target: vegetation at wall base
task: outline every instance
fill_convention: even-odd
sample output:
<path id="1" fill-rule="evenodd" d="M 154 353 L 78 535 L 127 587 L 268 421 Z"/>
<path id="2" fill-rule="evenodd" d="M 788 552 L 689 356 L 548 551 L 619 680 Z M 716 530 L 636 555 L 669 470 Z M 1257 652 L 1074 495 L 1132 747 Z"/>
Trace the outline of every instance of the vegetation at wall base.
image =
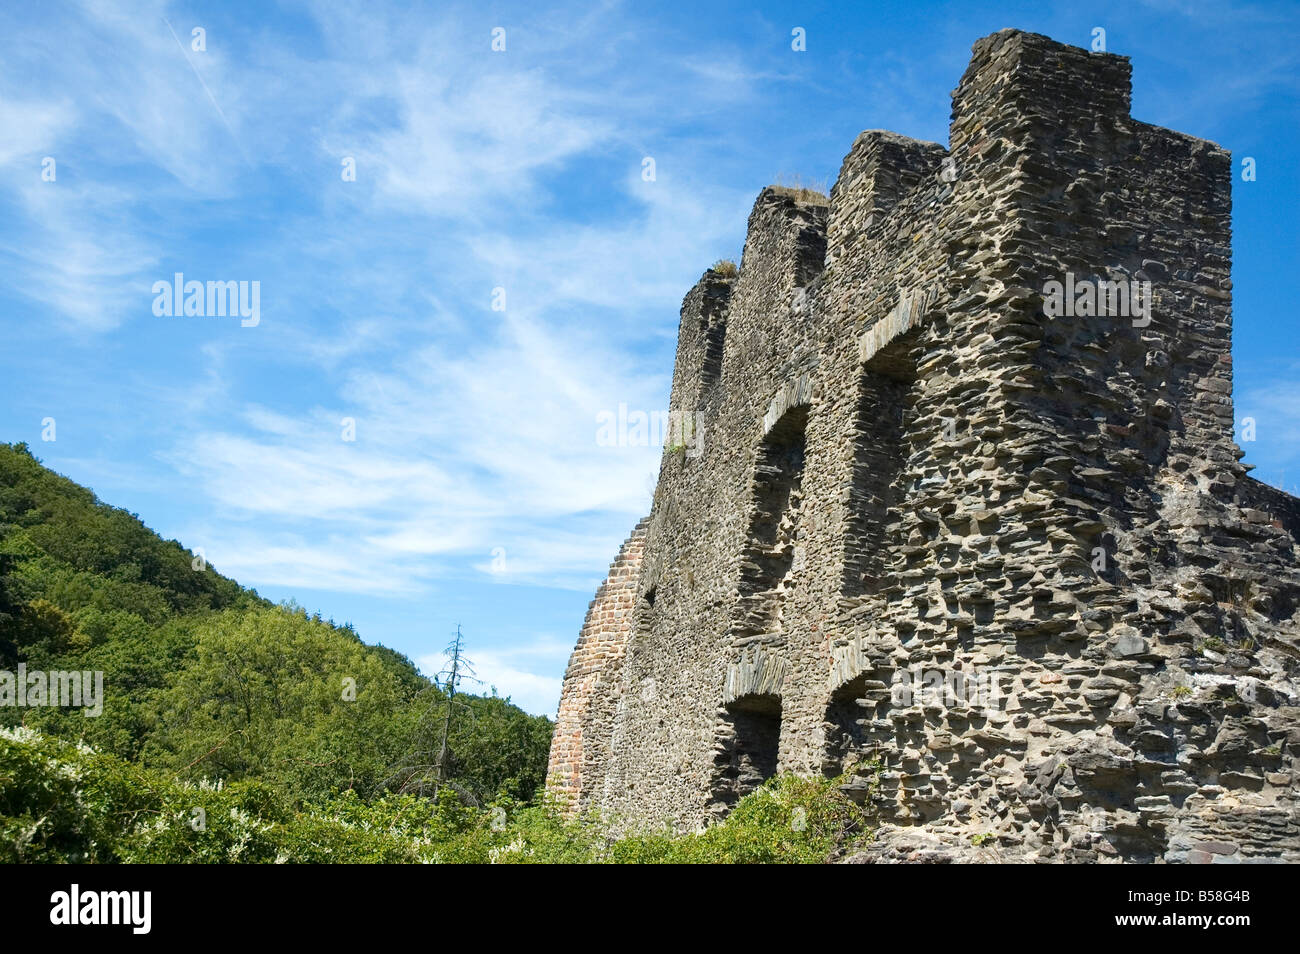
<path id="1" fill-rule="evenodd" d="M 542 797 L 526 804 L 504 795 L 483 806 L 471 806 L 446 786 L 433 798 L 391 793 L 367 801 L 350 789 L 317 800 L 294 802 L 278 787 L 254 778 L 225 784 L 184 781 L 78 744 L 21 728 L 0 730 L 0 863 L 821 863 L 842 855 L 870 838 L 868 814 L 838 790 L 838 781 L 781 776 L 741 799 L 726 820 L 697 833 L 612 835 L 616 827 L 592 818 L 567 819 Z"/>

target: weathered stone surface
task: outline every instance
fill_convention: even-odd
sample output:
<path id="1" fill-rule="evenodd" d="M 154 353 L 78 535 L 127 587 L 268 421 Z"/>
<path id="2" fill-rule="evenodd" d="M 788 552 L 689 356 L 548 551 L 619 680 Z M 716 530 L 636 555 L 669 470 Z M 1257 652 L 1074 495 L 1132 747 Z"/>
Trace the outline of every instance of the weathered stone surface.
<path id="1" fill-rule="evenodd" d="M 878 761 L 879 838 L 857 861 L 1202 862 L 1300 861 L 1295 758 L 1300 751 L 1300 502 L 1249 478 L 1232 435 L 1230 156 L 1218 146 L 1130 118 L 1128 60 L 1006 30 L 979 41 L 954 97 L 949 149 L 874 130 L 857 137 L 828 201 L 769 187 L 756 200 L 738 275 L 708 271 L 683 302 L 670 410 L 693 414 L 704 433 L 703 454 L 665 453 L 651 515 L 637 528 L 593 603 L 568 670 L 551 758 L 550 789 L 625 826 L 697 827 L 721 814 L 773 772 L 848 774 L 844 791 L 866 797 L 855 767 Z M 1069 278 L 1104 293 L 1150 281 L 1149 320 L 1105 306 L 1051 317 L 1046 289 Z"/>

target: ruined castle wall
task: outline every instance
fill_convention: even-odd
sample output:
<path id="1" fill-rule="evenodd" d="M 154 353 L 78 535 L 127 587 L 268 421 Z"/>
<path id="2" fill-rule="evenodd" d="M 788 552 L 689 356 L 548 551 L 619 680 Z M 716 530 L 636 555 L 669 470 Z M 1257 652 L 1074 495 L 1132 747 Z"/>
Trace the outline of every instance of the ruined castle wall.
<path id="1" fill-rule="evenodd" d="M 756 201 L 738 277 L 706 273 L 683 305 L 672 407 L 699 415 L 703 453 L 666 452 L 645 539 L 631 642 L 610 697 L 609 758 L 590 781 L 594 805 L 631 824 L 695 826 L 722 813 L 774 771 L 849 773 L 846 791 L 860 791 L 864 763 L 879 763 L 880 857 L 969 855 L 972 835 L 989 835 L 1007 857 L 1068 861 L 1296 857 L 1294 752 L 1298 730 L 1295 501 L 1246 479 L 1232 435 L 1229 156 L 1213 145 L 1130 119 L 1128 60 L 1006 30 L 981 40 L 954 95 L 950 149 L 872 130 L 857 137 L 827 203 L 768 189 Z M 1050 314 L 1045 289 L 1070 275 L 1081 281 L 1151 282 L 1151 320 L 1128 314 Z M 897 690 L 921 672 L 947 680 L 940 698 Z"/>
<path id="2" fill-rule="evenodd" d="M 1278 658 L 1211 673 L 1195 646 L 1240 644 L 1225 633 L 1223 603 L 1237 593 L 1227 632 L 1293 626 L 1296 556 L 1280 527 L 1223 505 L 1241 475 L 1231 437 L 1227 156 L 1210 145 L 1128 120 L 1127 64 L 1012 33 L 983 40 L 954 99 L 953 152 L 958 200 L 999 209 L 1000 228 L 973 230 L 982 246 L 948 273 L 965 279 L 918 339 L 939 346 L 918 357 L 919 393 L 907 412 L 902 506 L 881 535 L 896 542 L 884 600 L 869 601 L 836 666 L 836 679 L 864 670 L 848 691 L 861 698 L 853 717 L 833 716 L 858 752 L 885 753 L 885 809 L 896 824 L 957 823 L 998 831 L 1004 848 L 1085 860 L 1109 853 L 1134 859 L 1193 857 L 1217 818 L 1233 851 L 1280 852 L 1290 800 L 1288 772 L 1276 772 L 1268 740 L 1286 737 L 1288 718 L 1275 712 L 1243 743 L 1233 715 L 1241 700 L 1200 698 L 1285 666 Z M 1113 315 L 1048 319 L 1041 309 L 1044 283 L 1069 271 L 1086 278 L 1151 279 L 1157 290 L 1153 322 L 1143 330 Z M 902 668 L 994 676 L 1008 699 L 993 712 L 972 713 L 955 704 L 898 710 L 883 691 Z M 1226 779 L 1254 790 L 1232 813 L 1208 811 Z M 1216 738 L 1234 738 L 1234 758 L 1215 758 Z M 934 426 L 935 418 L 956 422 L 954 441 Z"/>
<path id="3" fill-rule="evenodd" d="M 1247 477 L 1237 485 L 1237 503 L 1248 511 L 1255 511 L 1248 515 L 1253 522 L 1269 523 L 1286 530 L 1295 542 L 1300 542 L 1300 500 L 1278 489 L 1263 483 L 1251 477 Z"/>
<path id="4" fill-rule="evenodd" d="M 718 376 L 710 383 L 698 373 L 701 350 L 679 348 L 671 409 L 692 411 L 702 432 L 702 454 L 666 451 L 647 533 L 647 561 L 641 573 L 640 596 L 655 592 L 653 613 L 628 654 L 622 705 L 617 717 L 617 750 L 622 754 L 606 782 L 608 797 L 605 807 L 613 815 L 632 814 L 655 823 L 697 824 L 709 815 L 721 693 L 731 659 L 733 614 L 739 596 L 742 555 L 753 512 L 751 479 L 755 455 L 754 441 L 732 439 L 735 433 L 757 434 L 770 397 L 789 377 L 792 351 L 807 351 L 808 315 L 795 312 L 795 290 L 812 280 L 824 260 L 824 206 L 802 204 L 781 192 L 768 190 L 756 202 L 738 276 L 728 282 L 710 271 L 684 301 L 680 335 L 694 335 L 719 299 L 727 298 L 725 342 Z M 692 392 L 704 395 L 693 407 L 688 402 Z M 642 758 L 644 752 L 655 752 L 655 761 Z"/>
<path id="5" fill-rule="evenodd" d="M 623 659 L 635 619 L 636 586 L 644 547 L 645 524 L 642 520 L 625 541 L 588 610 L 579 638 L 566 670 L 549 759 L 547 790 L 574 810 L 586 809 L 592 804 L 591 780 L 602 778 L 608 770 L 615 701 Z"/>

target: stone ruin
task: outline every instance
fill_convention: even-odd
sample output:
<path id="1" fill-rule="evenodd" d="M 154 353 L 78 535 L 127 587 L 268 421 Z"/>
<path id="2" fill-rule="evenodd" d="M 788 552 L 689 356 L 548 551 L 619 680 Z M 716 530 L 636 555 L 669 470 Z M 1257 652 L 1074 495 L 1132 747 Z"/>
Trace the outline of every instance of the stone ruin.
<path id="1" fill-rule="evenodd" d="M 1300 748 L 1300 501 L 1249 477 L 1234 439 L 1231 340 L 1231 156 L 1218 145 L 1130 118 L 1130 61 L 1007 29 L 979 40 L 953 98 L 949 148 L 871 129 L 856 138 L 829 196 L 767 187 L 753 205 L 740 269 L 709 269 L 683 300 L 669 411 L 693 423 L 700 454 L 666 446 L 650 515 L 633 530 L 592 603 L 566 673 L 547 782 L 569 811 L 596 811 L 621 827 L 691 829 L 710 823 L 776 772 L 839 777 L 846 793 L 873 803 L 880 829 L 860 861 L 1300 861 L 1295 772 Z"/>

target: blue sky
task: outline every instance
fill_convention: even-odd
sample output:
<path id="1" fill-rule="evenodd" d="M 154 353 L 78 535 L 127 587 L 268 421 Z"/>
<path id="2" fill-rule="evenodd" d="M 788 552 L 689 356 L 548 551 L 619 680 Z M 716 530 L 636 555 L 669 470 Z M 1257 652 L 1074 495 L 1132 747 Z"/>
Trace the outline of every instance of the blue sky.
<path id="1" fill-rule="evenodd" d="M 1236 414 L 1256 418 L 1256 440 L 1243 445 L 1258 477 L 1296 492 L 1300 481 L 1300 349 L 1288 286 L 1298 269 L 1300 18 L 1293 3 L 592 4 L 142 3 L 9 4 L 0 14 L 0 382 L 0 440 L 26 441 L 44 462 L 206 556 L 219 570 L 275 600 L 291 598 L 437 670 L 439 651 L 460 622 L 483 681 L 535 713 L 553 713 L 566 660 L 592 593 L 630 526 L 649 509 L 659 449 L 599 446 L 596 421 L 602 410 L 667 408 L 680 298 L 712 261 L 740 257 L 748 208 L 762 186 L 777 180 L 831 183 L 857 132 L 874 127 L 946 143 L 951 92 L 978 36 L 1013 26 L 1086 47 L 1100 25 L 1110 50 L 1133 57 L 1135 117 L 1213 140 L 1257 165 L 1256 182 L 1234 181 Z M 155 317 L 153 285 L 179 272 L 195 281 L 258 281 L 261 319 Z M 791 50 L 793 28 L 806 30 L 806 51 Z M 505 51 L 492 50 L 493 28 L 505 29 Z M 42 441 L 43 419 L 55 419 L 54 441 Z"/>

